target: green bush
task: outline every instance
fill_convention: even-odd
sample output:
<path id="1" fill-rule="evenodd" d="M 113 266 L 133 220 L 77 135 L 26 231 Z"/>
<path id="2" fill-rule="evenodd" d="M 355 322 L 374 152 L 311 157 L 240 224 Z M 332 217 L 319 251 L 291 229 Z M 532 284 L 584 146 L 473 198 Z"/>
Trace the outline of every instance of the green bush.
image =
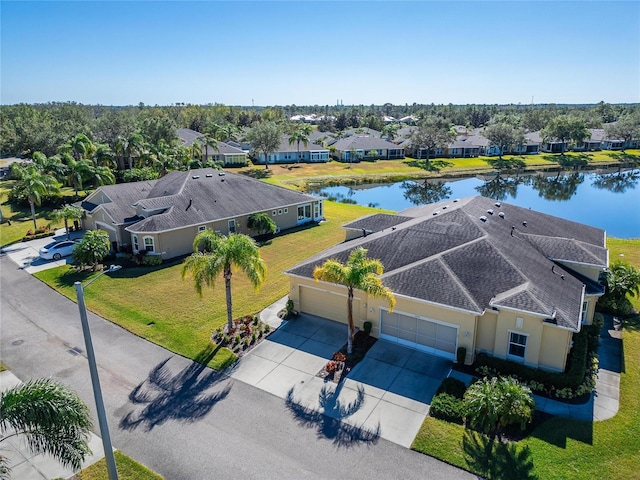
<path id="1" fill-rule="evenodd" d="M 162 264 L 163 258 L 159 255 L 145 255 L 141 260 L 141 264 L 147 266 L 156 266 Z"/>
<path id="2" fill-rule="evenodd" d="M 365 321 L 363 325 L 363 329 L 366 334 L 369 335 L 371 334 L 372 328 L 372 322 L 368 321 Z"/>
<path id="3" fill-rule="evenodd" d="M 462 399 L 467 388 L 464 382 L 457 379 L 450 377 L 446 377 L 441 383 L 436 392 L 436 395 L 443 393 L 445 393 L 455 397 L 455 398 Z"/>
<path id="4" fill-rule="evenodd" d="M 429 414 L 430 416 L 451 422 L 462 423 L 465 416 L 465 405 L 463 400 L 447 393 L 441 393 L 434 396 L 429 408 Z"/>

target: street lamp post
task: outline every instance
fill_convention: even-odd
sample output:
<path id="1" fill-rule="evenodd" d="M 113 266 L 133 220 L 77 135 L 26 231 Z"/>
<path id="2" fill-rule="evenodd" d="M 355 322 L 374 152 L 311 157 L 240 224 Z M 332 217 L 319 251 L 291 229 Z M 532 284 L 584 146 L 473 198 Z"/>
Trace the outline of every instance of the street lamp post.
<path id="1" fill-rule="evenodd" d="M 75 287 L 80 316 L 92 384 L 103 447 L 107 466 L 109 480 L 118 480 L 118 476 L 108 426 L 94 351 L 89 327 L 82 283 L 78 281 L 74 283 Z M 95 277 L 84 286 L 87 286 L 104 274 L 118 270 L 123 267 L 117 265 L 112 265 L 107 269 Z"/>

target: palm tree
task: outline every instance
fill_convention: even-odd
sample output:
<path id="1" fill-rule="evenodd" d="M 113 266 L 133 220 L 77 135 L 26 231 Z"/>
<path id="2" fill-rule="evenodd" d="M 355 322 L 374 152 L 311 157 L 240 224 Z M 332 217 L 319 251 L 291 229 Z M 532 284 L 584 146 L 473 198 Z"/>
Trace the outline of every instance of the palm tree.
<path id="1" fill-rule="evenodd" d="M 79 189 L 83 188 L 83 180 L 90 176 L 94 167 L 93 163 L 87 159 L 81 159 L 77 160 L 69 153 L 63 153 L 61 154 L 66 165 L 66 180 L 68 185 L 73 187 L 74 189 L 75 198 L 78 198 Z"/>
<path id="2" fill-rule="evenodd" d="M 300 143 L 302 142 L 306 148 L 309 143 L 309 138 L 308 138 L 312 131 L 311 126 L 306 124 L 299 124 L 291 134 L 288 140 L 290 146 L 294 143 L 297 143 L 297 164 L 300 160 Z"/>
<path id="3" fill-rule="evenodd" d="M 91 454 L 88 443 L 92 426 L 90 410 L 77 395 L 66 387 L 49 379 L 39 379 L 23 384 L 0 393 L 0 443 L 14 436 L 25 436 L 28 448 L 34 454 L 50 454 L 64 466 L 79 469 L 86 456 Z M 0 478 L 8 478 L 10 472 L 6 457 L 0 454 Z"/>
<path id="4" fill-rule="evenodd" d="M 80 220 L 84 214 L 84 210 L 81 206 L 70 205 L 66 204 L 61 208 L 53 211 L 51 215 L 54 220 L 63 220 L 66 234 L 69 241 L 70 237 L 70 234 L 68 226 L 68 220 Z"/>
<path id="5" fill-rule="evenodd" d="M 464 394 L 464 401 L 467 415 L 472 426 L 479 429 L 488 434 L 494 439 L 498 434 L 500 429 L 515 423 L 519 423 L 522 429 L 532 420 L 535 407 L 535 402 L 528 387 L 522 385 L 512 377 L 497 377 L 489 378 L 485 377 L 478 381 L 471 384 Z"/>
<path id="6" fill-rule="evenodd" d="M 348 310 L 348 334 L 347 353 L 352 354 L 355 327 L 353 317 L 353 304 L 354 290 L 358 289 L 373 297 L 385 298 L 388 302 L 390 311 L 395 307 L 395 298 L 391 290 L 384 286 L 379 276 L 384 272 L 384 268 L 380 260 L 367 258 L 367 249 L 360 247 L 351 252 L 345 265 L 334 259 L 330 259 L 324 262 L 322 266 L 316 267 L 314 271 L 314 278 L 316 282 L 320 280 L 346 286 L 348 293 L 347 312 Z"/>
<path id="7" fill-rule="evenodd" d="M 59 192 L 58 183 L 54 177 L 41 171 L 35 165 L 27 165 L 26 167 L 18 166 L 13 169 L 13 173 L 17 176 L 19 188 L 23 191 L 29 203 L 35 230 L 37 228 L 35 206 L 41 204 L 42 197 L 48 195 Z"/>
<path id="8" fill-rule="evenodd" d="M 222 273 L 225 281 L 227 314 L 229 332 L 233 327 L 232 302 L 231 288 L 232 267 L 242 270 L 256 289 L 262 285 L 266 277 L 267 269 L 265 262 L 261 258 L 259 249 L 254 240 L 244 234 L 233 234 L 226 236 L 217 234 L 211 230 L 206 230 L 196 236 L 193 243 L 194 253 L 186 259 L 182 269 L 182 279 L 189 273 L 194 278 L 196 291 L 201 295 L 203 286 L 214 286 L 216 278 Z"/>

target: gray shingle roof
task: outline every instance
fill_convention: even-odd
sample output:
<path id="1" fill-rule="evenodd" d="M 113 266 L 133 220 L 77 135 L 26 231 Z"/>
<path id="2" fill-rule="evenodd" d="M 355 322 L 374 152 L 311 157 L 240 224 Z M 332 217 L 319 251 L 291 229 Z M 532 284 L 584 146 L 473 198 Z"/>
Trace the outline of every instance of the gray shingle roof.
<path id="1" fill-rule="evenodd" d="M 367 136 L 351 136 L 339 140 L 332 145 L 339 151 L 360 150 L 387 149 L 402 149 L 397 145 L 383 139 Z"/>
<path id="2" fill-rule="evenodd" d="M 590 291 L 597 291 L 597 285 L 586 285 L 585 279 L 556 262 L 586 263 L 604 267 L 608 263 L 604 231 L 596 228 L 482 197 L 471 197 L 459 200 L 450 200 L 409 209 L 398 213 L 404 220 L 390 228 L 336 246 L 290 269 L 288 273 L 312 278 L 313 269 L 331 257 L 345 262 L 352 250 L 360 246 L 367 248 L 369 257 L 380 259 L 385 267 L 384 281 L 395 293 L 478 313 L 490 307 L 519 309 L 552 318 L 555 324 L 576 329 L 580 323 L 582 294 L 585 284 Z M 349 228 L 384 221 L 384 216 L 376 215 L 347 224 Z"/>
<path id="3" fill-rule="evenodd" d="M 373 214 L 346 224 L 342 228 L 357 230 L 365 229 L 369 232 L 376 232 L 384 230 L 384 229 L 393 227 L 410 219 L 409 217 L 404 217 L 399 215 L 387 214 Z"/>
<path id="4" fill-rule="evenodd" d="M 164 209 L 163 213 L 153 215 L 126 228 L 132 232 L 157 232 L 181 228 L 268 210 L 320 199 L 315 197 L 265 183 L 240 174 L 227 173 L 221 176 L 219 171 L 212 169 L 199 169 L 185 172 L 175 171 L 158 180 L 151 182 L 138 182 L 100 187 L 114 201 L 103 205 L 115 221 L 123 223 L 124 219 L 135 216 L 137 205 L 147 210 Z"/>

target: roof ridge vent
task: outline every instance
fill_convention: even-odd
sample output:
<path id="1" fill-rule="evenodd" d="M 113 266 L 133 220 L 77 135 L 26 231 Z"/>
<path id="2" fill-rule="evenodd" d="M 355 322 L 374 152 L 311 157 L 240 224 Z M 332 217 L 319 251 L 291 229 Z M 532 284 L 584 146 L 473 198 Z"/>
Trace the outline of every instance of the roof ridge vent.
<path id="1" fill-rule="evenodd" d="M 205 177 L 209 178 L 213 177 L 213 174 L 209 173 L 205 175 L 207 176 Z"/>
<path id="2" fill-rule="evenodd" d="M 481 221 L 485 222 L 487 221 L 487 217 L 483 215 L 484 216 L 481 216 L 479 217 Z"/>
<path id="3" fill-rule="evenodd" d="M 198 179 L 201 177 L 198 175 L 194 175 L 193 174 L 192 179 Z"/>
<path id="4" fill-rule="evenodd" d="M 487 213 L 491 215 L 495 214 L 494 213 L 494 210 L 493 209 L 489 209 L 488 211 L 487 209 Z"/>
<path id="5" fill-rule="evenodd" d="M 505 213 L 501 211 L 498 214 L 499 217 L 504 218 L 505 218 Z"/>
<path id="6" fill-rule="evenodd" d="M 501 202 L 496 202 L 494 205 L 497 207 L 501 207 Z"/>

